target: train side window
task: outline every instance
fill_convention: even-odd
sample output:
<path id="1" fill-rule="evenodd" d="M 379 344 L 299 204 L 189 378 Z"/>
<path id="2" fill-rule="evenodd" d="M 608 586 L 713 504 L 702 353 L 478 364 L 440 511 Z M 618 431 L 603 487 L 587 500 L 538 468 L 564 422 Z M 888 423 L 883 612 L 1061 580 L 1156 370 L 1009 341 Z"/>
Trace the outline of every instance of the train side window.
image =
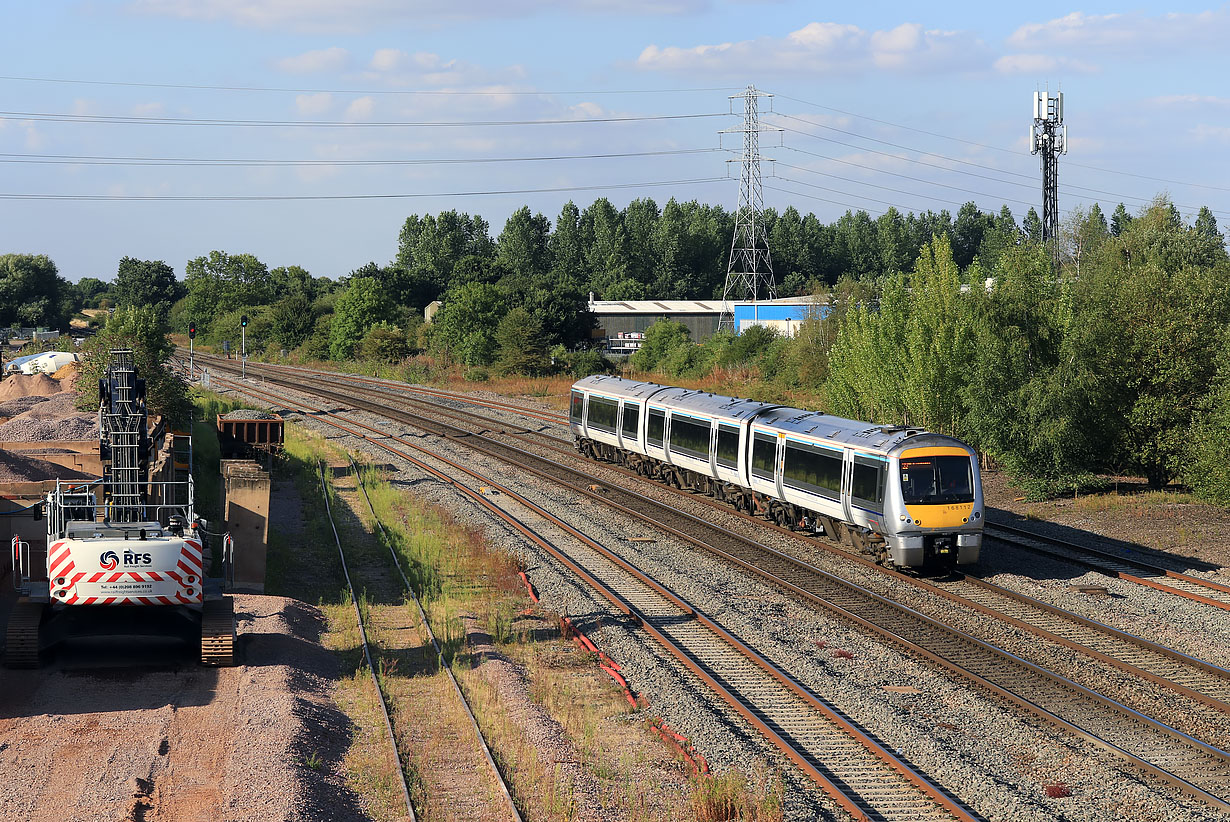
<path id="1" fill-rule="evenodd" d="M 672 419 L 670 433 L 670 448 L 673 453 L 681 453 L 699 459 L 708 460 L 709 454 L 711 425 L 708 421 L 672 413 Z"/>
<path id="2" fill-rule="evenodd" d="M 786 444 L 783 471 L 783 484 L 834 499 L 839 498 L 841 487 L 842 459 L 841 452 L 801 443 L 788 442 Z"/>
<path id="3" fill-rule="evenodd" d="M 618 411 L 618 402 L 615 400 L 590 394 L 588 408 L 588 426 L 595 429 L 612 433 L 615 431 Z"/>
<path id="4" fill-rule="evenodd" d="M 648 414 L 647 440 L 649 444 L 659 447 L 663 446 L 665 423 L 665 411 L 660 409 L 650 408 Z"/>
<path id="5" fill-rule="evenodd" d="M 634 438 L 637 436 L 639 417 L 639 404 L 626 401 L 623 408 L 622 431 L 624 436 Z"/>
<path id="6" fill-rule="evenodd" d="M 851 493 L 852 497 L 877 506 L 882 505 L 884 497 L 885 466 L 883 462 L 855 455 Z"/>
<path id="7" fill-rule="evenodd" d="M 575 390 L 571 392 L 570 417 L 571 421 L 579 423 L 582 419 L 583 415 L 584 395 L 580 392 Z"/>
<path id="8" fill-rule="evenodd" d="M 719 423 L 716 453 L 717 463 L 722 466 L 733 469 L 737 468 L 739 436 L 739 429 L 735 426 Z"/>
<path id="9" fill-rule="evenodd" d="M 751 472 L 753 476 L 770 480 L 774 479 L 776 463 L 776 438 L 771 435 L 757 432 L 754 436 L 752 451 Z"/>

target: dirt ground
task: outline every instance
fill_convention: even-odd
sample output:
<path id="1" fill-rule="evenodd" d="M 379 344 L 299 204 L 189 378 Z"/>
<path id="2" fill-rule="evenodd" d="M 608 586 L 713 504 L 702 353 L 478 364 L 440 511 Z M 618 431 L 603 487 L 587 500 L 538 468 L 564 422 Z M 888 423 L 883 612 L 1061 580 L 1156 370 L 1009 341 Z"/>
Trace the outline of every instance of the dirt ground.
<path id="1" fill-rule="evenodd" d="M 33 821 L 88 820 L 215 820 L 366 819 L 359 802 L 336 773 L 348 741 L 348 721 L 326 696 L 336 661 L 315 642 L 321 629 L 319 613 L 294 600 L 248 594 L 236 598 L 242 665 L 227 669 L 202 669 L 179 644 L 125 641 L 118 646 L 83 641 L 64 648 L 48 666 L 36 671 L 0 671 L 0 817 Z"/>
<path id="2" fill-rule="evenodd" d="M 1172 491 L 1150 491 L 1144 481 L 1137 478 L 1120 478 L 1113 489 L 1104 493 L 1062 498 L 1039 502 L 1026 502 L 1024 491 L 1012 485 L 1010 477 L 1001 472 L 983 472 L 983 489 L 990 522 L 1020 520 L 1022 527 L 1031 527 L 1080 540 L 1092 534 L 1102 536 L 1109 545 L 1126 544 L 1134 548 L 1163 553 L 1183 563 L 1230 566 L 1230 509 L 1195 501 L 1188 495 Z"/>

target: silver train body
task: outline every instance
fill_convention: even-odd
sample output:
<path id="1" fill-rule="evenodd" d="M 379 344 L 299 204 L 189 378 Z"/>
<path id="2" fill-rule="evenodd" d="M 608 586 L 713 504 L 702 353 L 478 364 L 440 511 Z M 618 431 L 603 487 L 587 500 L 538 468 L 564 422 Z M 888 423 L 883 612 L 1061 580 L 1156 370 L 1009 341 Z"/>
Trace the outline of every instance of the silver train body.
<path id="1" fill-rule="evenodd" d="M 575 382 L 571 392 L 570 425 L 579 451 L 589 457 L 619 463 L 643 475 L 723 499 L 745 512 L 762 514 L 781 524 L 844 540 L 889 564 L 910 568 L 974 564 L 978 561 L 983 531 L 983 499 L 976 452 L 957 439 L 913 428 L 879 426 L 817 412 L 598 374 Z"/>

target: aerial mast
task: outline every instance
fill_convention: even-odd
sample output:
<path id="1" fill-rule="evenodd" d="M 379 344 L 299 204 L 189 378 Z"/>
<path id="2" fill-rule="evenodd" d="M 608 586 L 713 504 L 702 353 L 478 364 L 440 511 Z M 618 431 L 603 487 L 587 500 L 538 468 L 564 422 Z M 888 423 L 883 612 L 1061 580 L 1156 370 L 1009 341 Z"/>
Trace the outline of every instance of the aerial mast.
<path id="1" fill-rule="evenodd" d="M 1054 267 L 1057 271 L 1060 263 L 1059 246 L 1057 191 L 1058 187 L 1058 156 L 1067 153 L 1066 127 L 1063 123 L 1063 92 L 1051 97 L 1049 90 L 1044 92 L 1036 91 L 1033 96 L 1033 121 L 1029 131 L 1031 153 L 1041 155 L 1043 210 L 1042 218 L 1043 242 L 1051 252 Z"/>

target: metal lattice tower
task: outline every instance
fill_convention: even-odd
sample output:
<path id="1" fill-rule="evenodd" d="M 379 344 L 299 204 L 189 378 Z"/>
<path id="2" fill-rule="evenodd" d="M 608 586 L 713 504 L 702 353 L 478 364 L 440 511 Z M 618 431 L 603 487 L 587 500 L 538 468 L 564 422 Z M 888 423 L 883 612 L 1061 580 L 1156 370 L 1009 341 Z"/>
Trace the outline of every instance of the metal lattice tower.
<path id="1" fill-rule="evenodd" d="M 744 122 L 742 128 L 728 129 L 722 133 L 743 133 L 743 155 L 727 162 L 741 162 L 739 205 L 735 217 L 735 226 L 722 301 L 723 306 L 717 329 L 735 331 L 732 300 L 759 301 L 762 290 L 767 299 L 776 299 L 776 289 L 767 237 L 761 216 L 763 205 L 759 132 L 770 130 L 759 124 L 759 98 L 772 96 L 757 91 L 752 85 L 743 94 L 730 96 L 730 100 L 744 100 Z"/>
<path id="2" fill-rule="evenodd" d="M 1034 119 L 1030 129 L 1030 143 L 1031 153 L 1041 155 L 1043 207 L 1042 221 L 1043 241 L 1051 250 L 1054 266 L 1058 269 L 1059 259 L 1058 205 L 1057 200 L 1058 178 L 1058 156 L 1067 153 L 1066 127 L 1063 123 L 1063 93 L 1059 92 L 1053 98 L 1048 92 L 1035 92 L 1033 107 Z"/>

